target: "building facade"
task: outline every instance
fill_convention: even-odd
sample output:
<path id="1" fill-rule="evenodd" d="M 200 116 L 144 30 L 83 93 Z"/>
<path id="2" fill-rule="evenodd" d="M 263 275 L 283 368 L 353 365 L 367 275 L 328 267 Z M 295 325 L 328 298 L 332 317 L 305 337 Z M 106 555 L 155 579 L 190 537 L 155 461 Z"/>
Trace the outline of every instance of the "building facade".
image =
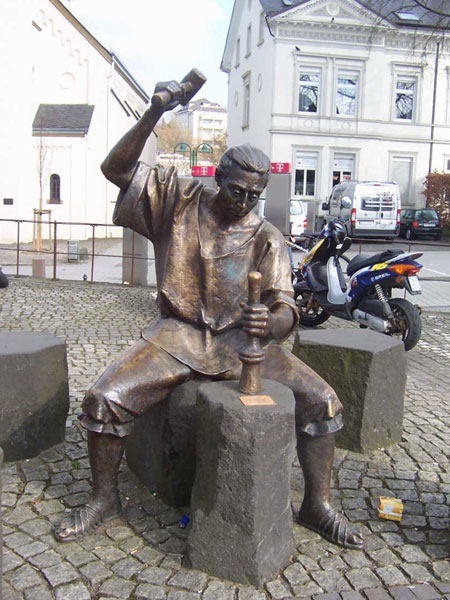
<path id="1" fill-rule="evenodd" d="M 212 142 L 226 133 L 227 127 L 227 111 L 217 103 L 211 102 L 205 98 L 190 101 L 188 105 L 177 110 L 173 113 L 173 117 L 180 128 L 186 129 L 191 134 L 193 139 L 199 142 L 203 141 Z"/>
<path id="2" fill-rule="evenodd" d="M 320 203 L 327 199 L 334 184 L 346 180 L 398 181 L 404 206 L 422 206 L 425 200 L 421 192 L 424 179 L 430 170 L 447 171 L 450 166 L 450 51 L 447 28 L 437 16 L 417 7 L 411 8 L 414 3 L 395 0 L 391 2 L 343 0 L 235 0 L 221 67 L 229 75 L 228 110 L 229 115 L 228 144 L 250 143 L 264 150 L 273 162 L 290 163 L 289 200 L 301 200 L 314 205 L 320 215 Z"/>
<path id="3" fill-rule="evenodd" d="M 110 224 L 118 189 L 106 181 L 100 170 L 100 164 L 112 146 L 141 116 L 150 99 L 116 56 L 105 49 L 59 0 L 5 0 L 2 4 L 2 18 L 0 26 L 1 52 L 0 72 L 11 93 L 1 94 L 0 114 L 2 133 L 0 141 L 0 162 L 2 170 L 0 181 L 0 218 L 32 220 L 36 210 L 44 210 L 43 221 L 76 222 Z M 92 228 L 67 225 L 59 227 L 58 236 L 69 239 L 86 239 Z M 0 238 L 2 242 L 16 241 L 16 224 L 0 221 Z M 30 241 L 33 235 L 33 224 L 22 224 L 21 241 Z M 154 136 L 143 153 L 145 160 L 152 162 L 155 152 Z M 101 236 L 122 235 L 118 228 L 102 227 L 96 233 Z"/>

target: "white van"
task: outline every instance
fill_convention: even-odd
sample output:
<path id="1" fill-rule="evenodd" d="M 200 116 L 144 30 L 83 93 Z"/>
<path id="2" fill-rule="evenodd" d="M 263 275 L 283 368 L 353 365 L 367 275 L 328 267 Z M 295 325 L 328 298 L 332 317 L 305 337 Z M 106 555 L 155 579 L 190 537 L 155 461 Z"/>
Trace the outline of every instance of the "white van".
<path id="1" fill-rule="evenodd" d="M 350 181 L 335 185 L 328 201 L 322 204 L 322 209 L 326 211 L 325 218 L 326 222 L 339 216 L 345 223 L 347 228 L 347 234 L 351 237 L 374 237 L 393 238 L 398 236 L 399 230 L 401 203 L 400 192 L 398 186 L 395 182 L 382 182 L 370 181 L 366 182 Z"/>

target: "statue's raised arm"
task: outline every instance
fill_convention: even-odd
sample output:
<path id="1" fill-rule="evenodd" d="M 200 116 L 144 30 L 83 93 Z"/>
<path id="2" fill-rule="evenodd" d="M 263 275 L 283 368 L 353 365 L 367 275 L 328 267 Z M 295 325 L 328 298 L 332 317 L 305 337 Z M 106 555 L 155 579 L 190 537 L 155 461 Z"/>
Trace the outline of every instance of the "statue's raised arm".
<path id="1" fill-rule="evenodd" d="M 141 118 L 119 141 L 108 154 L 101 166 L 102 171 L 106 178 L 123 190 L 127 188 L 129 184 L 139 158 L 146 142 L 163 113 L 172 109 L 181 104 L 185 106 L 207 80 L 197 69 L 192 69 L 179 84 L 175 81 L 161 82 L 157 84 L 149 107 Z"/>

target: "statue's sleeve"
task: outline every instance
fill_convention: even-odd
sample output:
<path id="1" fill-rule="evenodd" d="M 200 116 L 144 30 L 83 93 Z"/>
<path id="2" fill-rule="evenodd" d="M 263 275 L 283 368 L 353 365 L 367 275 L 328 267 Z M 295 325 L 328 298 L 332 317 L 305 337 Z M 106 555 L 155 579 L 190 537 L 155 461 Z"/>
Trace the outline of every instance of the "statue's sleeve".
<path id="1" fill-rule="evenodd" d="M 143 163 L 138 163 L 128 188 L 120 192 L 116 204 L 113 216 L 113 224 L 128 227 L 152 241 L 166 233 L 165 231 L 173 219 L 173 212 L 180 196 L 177 173 L 174 168 L 170 168 L 166 171 L 158 168 L 152 168 Z"/>

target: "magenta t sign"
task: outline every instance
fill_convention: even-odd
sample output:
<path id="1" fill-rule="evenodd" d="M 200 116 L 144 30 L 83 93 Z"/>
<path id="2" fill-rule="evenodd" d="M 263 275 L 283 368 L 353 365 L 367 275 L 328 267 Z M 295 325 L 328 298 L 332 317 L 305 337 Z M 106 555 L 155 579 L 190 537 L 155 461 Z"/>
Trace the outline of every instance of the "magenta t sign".
<path id="1" fill-rule="evenodd" d="M 201 177 L 212 177 L 215 175 L 216 167 L 214 166 L 193 166 L 191 169 L 191 174 L 192 176 Z"/>
<path id="2" fill-rule="evenodd" d="M 272 162 L 271 165 L 271 172 L 274 173 L 290 173 L 290 163 L 280 162 Z"/>

